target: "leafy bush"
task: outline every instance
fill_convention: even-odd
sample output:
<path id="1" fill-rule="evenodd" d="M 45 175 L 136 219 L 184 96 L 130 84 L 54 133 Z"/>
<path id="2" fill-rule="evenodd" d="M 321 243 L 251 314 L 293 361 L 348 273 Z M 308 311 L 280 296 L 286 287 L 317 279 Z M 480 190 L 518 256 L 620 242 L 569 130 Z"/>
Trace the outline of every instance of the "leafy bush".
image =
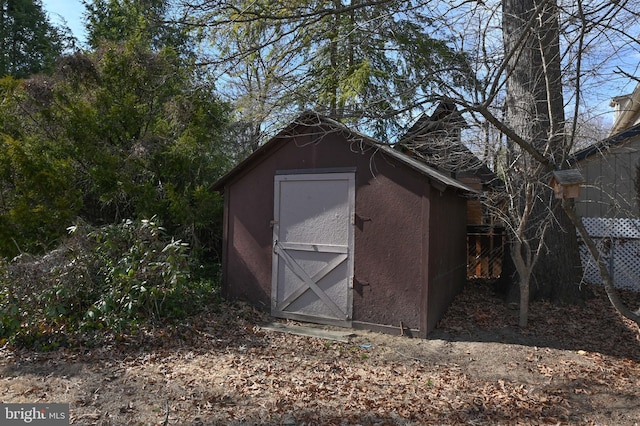
<path id="1" fill-rule="evenodd" d="M 154 220 L 128 221 L 95 229 L 83 224 L 70 228 L 70 236 L 59 248 L 40 257 L 22 255 L 10 262 L 0 264 L 0 338 L 9 340 L 18 345 L 35 346 L 48 349 L 80 337 L 85 332 L 92 330 L 104 330 L 116 333 L 133 330 L 143 324 L 151 324 L 183 318 L 195 312 L 216 298 L 216 288 L 214 279 L 192 279 L 188 245 L 183 242 L 170 238 Z"/>

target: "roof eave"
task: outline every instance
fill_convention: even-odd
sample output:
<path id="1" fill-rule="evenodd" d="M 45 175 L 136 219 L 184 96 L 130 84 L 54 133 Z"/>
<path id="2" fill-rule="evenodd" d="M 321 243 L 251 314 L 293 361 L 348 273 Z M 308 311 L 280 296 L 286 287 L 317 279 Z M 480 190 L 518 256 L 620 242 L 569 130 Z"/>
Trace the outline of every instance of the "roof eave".
<path id="1" fill-rule="evenodd" d="M 586 159 L 598 153 L 601 153 L 610 147 L 622 144 L 631 138 L 640 134 L 640 123 L 603 140 L 595 143 L 575 153 L 571 156 L 570 163 L 575 163 Z"/>

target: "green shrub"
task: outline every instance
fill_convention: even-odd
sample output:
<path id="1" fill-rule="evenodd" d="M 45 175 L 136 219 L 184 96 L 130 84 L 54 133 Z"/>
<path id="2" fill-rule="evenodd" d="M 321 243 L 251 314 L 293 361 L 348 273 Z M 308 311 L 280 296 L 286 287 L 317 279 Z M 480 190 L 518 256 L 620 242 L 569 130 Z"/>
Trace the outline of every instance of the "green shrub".
<path id="1" fill-rule="evenodd" d="M 192 280 L 189 247 L 183 242 L 170 238 L 154 220 L 128 221 L 95 229 L 83 224 L 70 228 L 70 236 L 61 246 L 43 256 L 22 255 L 10 262 L 0 264 L 0 339 L 9 339 L 16 344 L 52 348 L 90 330 L 104 330 L 116 333 L 133 330 L 143 324 L 155 324 L 185 317 L 196 312 L 216 298 L 216 281 L 212 278 Z"/>

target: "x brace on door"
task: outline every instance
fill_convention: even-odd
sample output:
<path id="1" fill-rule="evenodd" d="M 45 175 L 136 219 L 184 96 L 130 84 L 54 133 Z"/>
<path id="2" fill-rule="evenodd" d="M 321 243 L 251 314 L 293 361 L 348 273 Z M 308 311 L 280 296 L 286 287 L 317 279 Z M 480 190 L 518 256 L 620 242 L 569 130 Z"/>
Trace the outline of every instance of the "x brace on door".
<path id="1" fill-rule="evenodd" d="M 283 311 L 310 288 L 338 318 L 343 319 L 344 318 L 349 319 L 348 314 L 335 304 L 333 300 L 319 287 L 317 283 L 348 258 L 348 247 L 346 246 L 292 243 L 281 243 L 276 240 L 274 243 L 274 252 L 283 260 L 285 264 L 304 284 L 279 303 L 276 309 Z M 333 259 L 312 277 L 305 271 L 286 250 L 297 250 L 335 253 L 338 255 Z"/>

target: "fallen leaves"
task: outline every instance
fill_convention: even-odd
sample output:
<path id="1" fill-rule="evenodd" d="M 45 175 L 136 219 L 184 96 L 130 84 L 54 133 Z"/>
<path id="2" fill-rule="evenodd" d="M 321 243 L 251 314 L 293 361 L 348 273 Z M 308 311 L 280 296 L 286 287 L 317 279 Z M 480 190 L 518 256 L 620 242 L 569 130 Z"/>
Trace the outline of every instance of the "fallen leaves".
<path id="1" fill-rule="evenodd" d="M 522 334 L 516 327 L 516 313 L 492 295 L 488 286 L 467 288 L 454 304 L 431 340 L 410 339 L 364 332 L 346 343 L 265 331 L 256 326 L 268 318 L 245 305 L 228 305 L 224 310 L 208 312 L 181 325 L 147 330 L 98 347 L 42 353 L 3 350 L 0 354 L 0 399 L 6 402 L 70 401 L 72 424 L 213 424 L 364 425 L 470 424 L 633 424 L 640 421 L 640 385 L 639 348 L 619 338 L 632 336 L 627 324 L 611 314 L 606 304 L 591 301 L 584 308 L 560 307 L 544 303 L 532 304 L 532 325 Z"/>

